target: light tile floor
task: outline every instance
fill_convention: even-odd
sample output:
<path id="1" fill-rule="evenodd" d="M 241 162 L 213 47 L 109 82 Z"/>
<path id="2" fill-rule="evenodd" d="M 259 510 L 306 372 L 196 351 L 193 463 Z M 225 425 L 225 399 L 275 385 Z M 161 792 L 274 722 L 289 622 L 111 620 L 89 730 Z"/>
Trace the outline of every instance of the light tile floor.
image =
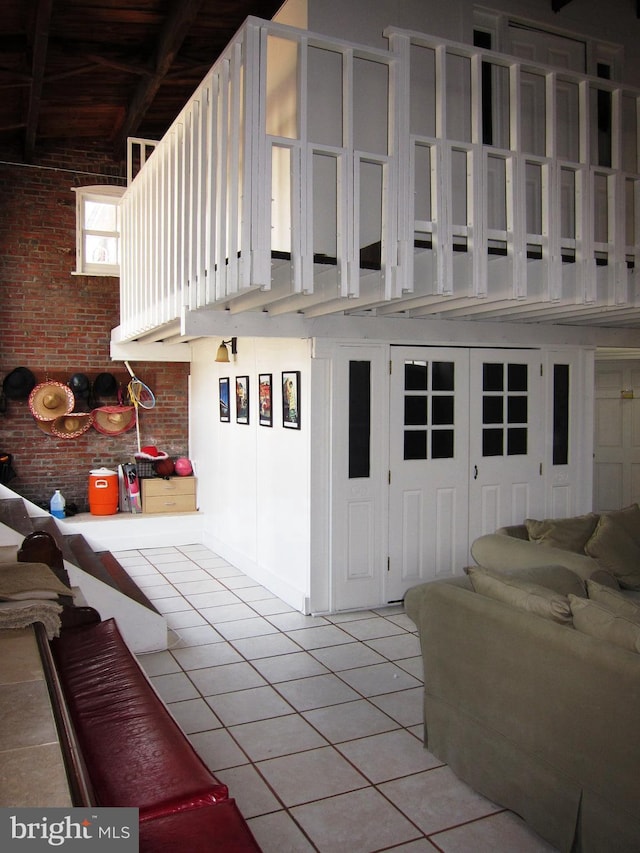
<path id="1" fill-rule="evenodd" d="M 208 766 L 229 788 L 265 853 L 370 853 L 391 850 L 409 853 L 552 853 L 553 849 L 514 815 L 474 792 L 422 746 L 421 659 L 415 626 L 400 607 L 315 617 L 300 614 L 201 544 L 115 553 L 119 560 L 167 620 L 177 639 L 169 650 L 139 657 L 158 691 Z"/>

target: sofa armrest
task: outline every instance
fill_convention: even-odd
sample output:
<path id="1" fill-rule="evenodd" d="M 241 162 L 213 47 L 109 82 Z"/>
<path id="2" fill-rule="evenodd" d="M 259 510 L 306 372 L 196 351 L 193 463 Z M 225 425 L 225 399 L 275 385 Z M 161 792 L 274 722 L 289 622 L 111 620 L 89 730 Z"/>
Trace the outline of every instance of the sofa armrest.
<path id="1" fill-rule="evenodd" d="M 516 568 L 532 568 L 545 565 L 556 565 L 563 566 L 573 571 L 583 580 L 591 579 L 604 580 L 603 573 L 596 560 L 586 555 L 544 545 L 499 533 L 483 535 L 475 540 L 471 548 L 471 554 L 478 565 L 498 571 L 503 571 Z"/>

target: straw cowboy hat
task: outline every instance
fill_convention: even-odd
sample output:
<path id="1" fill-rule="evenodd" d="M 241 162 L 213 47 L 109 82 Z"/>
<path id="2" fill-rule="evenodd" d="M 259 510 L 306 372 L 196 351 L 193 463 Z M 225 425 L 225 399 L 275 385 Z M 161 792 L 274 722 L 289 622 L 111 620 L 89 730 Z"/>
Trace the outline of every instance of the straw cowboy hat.
<path id="1" fill-rule="evenodd" d="M 106 435 L 118 435 L 127 431 L 135 426 L 136 420 L 136 414 L 134 406 L 127 406 L 111 405 L 109 406 L 102 406 L 93 410 L 93 426 L 99 432 Z"/>
<path id="2" fill-rule="evenodd" d="M 31 392 L 29 396 L 29 408 L 34 418 L 38 421 L 52 421 L 61 416 L 69 414 L 73 411 L 75 400 L 72 390 L 67 386 L 59 382 L 50 381 L 37 385 Z"/>
<path id="3" fill-rule="evenodd" d="M 91 426 L 93 422 L 93 417 L 91 413 L 83 413 L 73 412 L 57 418 L 51 423 L 51 435 L 58 438 L 71 439 L 76 438 L 86 432 Z"/>

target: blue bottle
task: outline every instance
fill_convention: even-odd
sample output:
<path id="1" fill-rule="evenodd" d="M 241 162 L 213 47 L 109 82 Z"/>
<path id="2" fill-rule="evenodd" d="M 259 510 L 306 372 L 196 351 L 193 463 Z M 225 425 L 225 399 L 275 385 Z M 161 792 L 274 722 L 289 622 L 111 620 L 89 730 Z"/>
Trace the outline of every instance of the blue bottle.
<path id="1" fill-rule="evenodd" d="M 64 497 L 59 489 L 56 489 L 55 492 L 50 501 L 50 511 L 53 516 L 61 519 L 65 517 L 65 510 L 66 502 Z"/>

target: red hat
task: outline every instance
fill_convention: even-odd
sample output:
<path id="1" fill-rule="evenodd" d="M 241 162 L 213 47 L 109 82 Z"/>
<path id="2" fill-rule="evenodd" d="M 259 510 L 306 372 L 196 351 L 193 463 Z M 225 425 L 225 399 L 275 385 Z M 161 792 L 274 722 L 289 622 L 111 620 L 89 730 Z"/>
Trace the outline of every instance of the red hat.
<path id="1" fill-rule="evenodd" d="M 152 461 L 156 461 L 168 458 L 168 454 L 160 450 L 155 446 L 144 446 L 135 454 L 135 458 L 151 460 Z"/>

